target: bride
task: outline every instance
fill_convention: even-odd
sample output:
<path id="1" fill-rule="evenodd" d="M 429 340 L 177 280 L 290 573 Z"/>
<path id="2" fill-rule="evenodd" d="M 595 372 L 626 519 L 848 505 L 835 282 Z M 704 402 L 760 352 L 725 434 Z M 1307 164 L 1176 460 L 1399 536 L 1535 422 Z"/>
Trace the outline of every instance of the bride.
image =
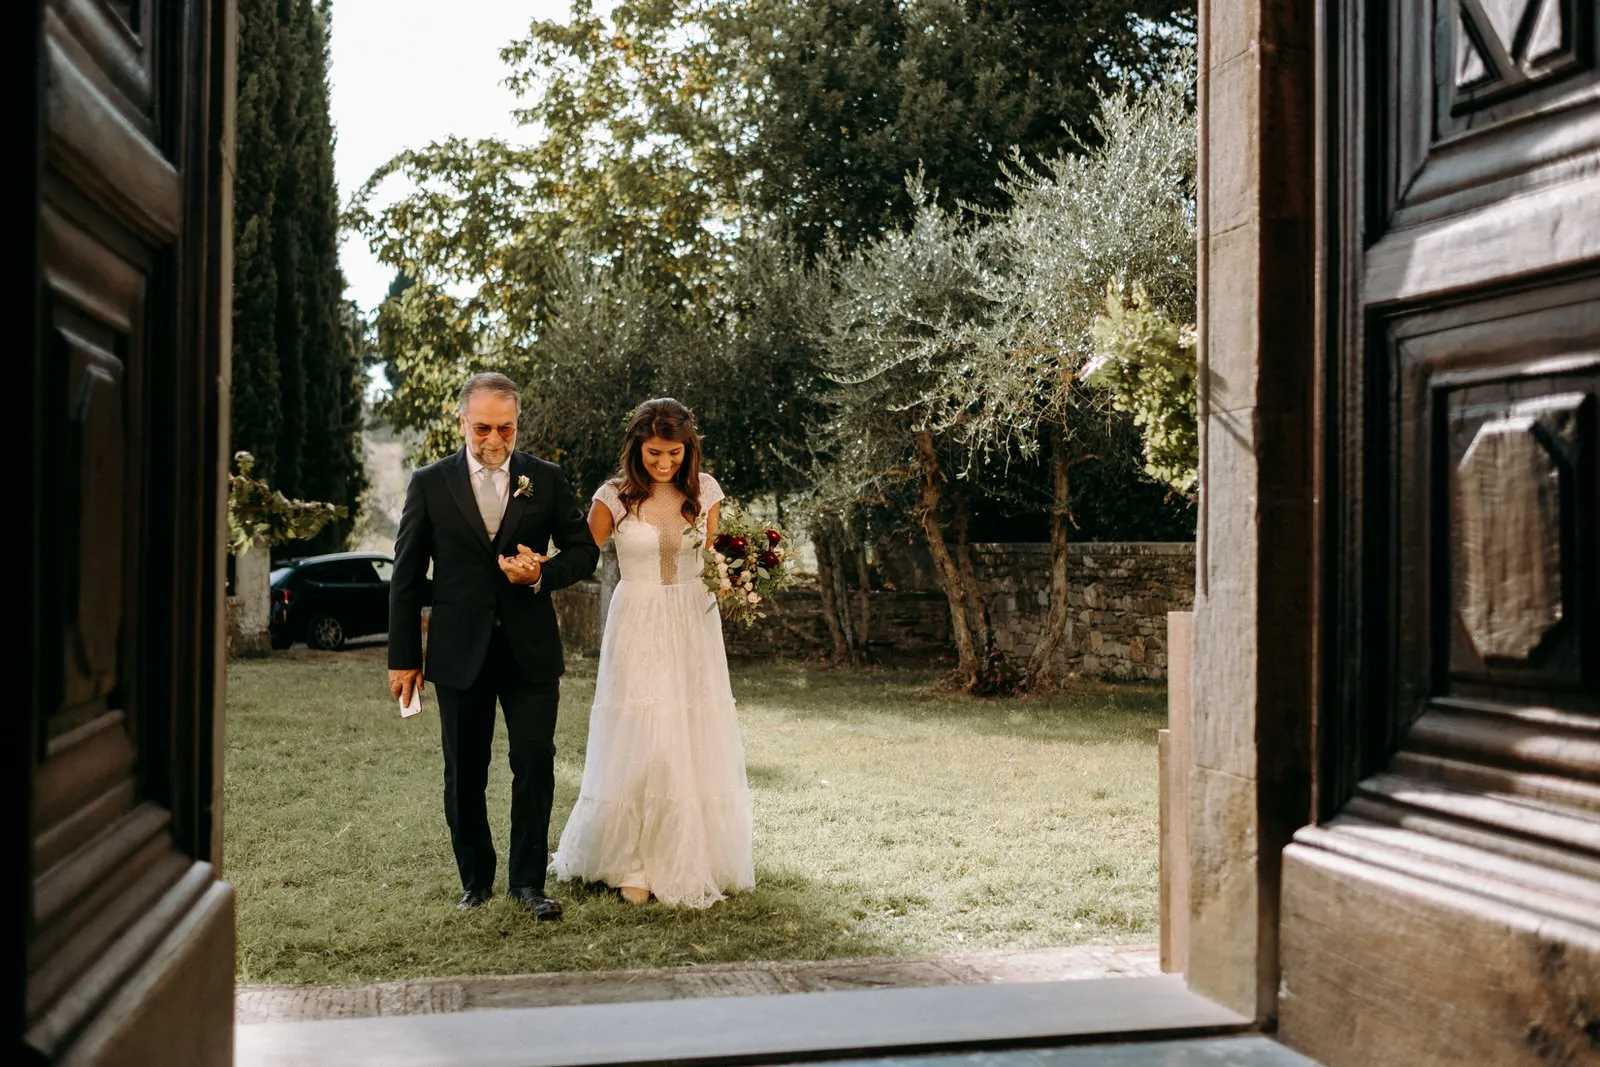
<path id="1" fill-rule="evenodd" d="M 609 884 L 631 903 L 644 903 L 653 895 L 663 903 L 705 908 L 732 892 L 753 886 L 752 805 L 719 617 L 701 577 L 703 548 L 716 536 L 721 491 L 713 477 L 700 471 L 701 447 L 690 410 L 666 397 L 645 402 L 632 415 L 621 454 L 621 474 L 597 490 L 588 520 L 596 545 L 615 535 L 620 576 L 605 623 L 580 796 L 550 864 L 556 877 Z"/>

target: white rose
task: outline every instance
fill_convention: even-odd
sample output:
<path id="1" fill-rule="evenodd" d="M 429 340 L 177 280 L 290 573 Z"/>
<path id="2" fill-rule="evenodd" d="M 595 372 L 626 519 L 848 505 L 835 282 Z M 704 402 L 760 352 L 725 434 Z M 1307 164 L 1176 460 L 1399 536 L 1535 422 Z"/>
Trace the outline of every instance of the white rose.
<path id="1" fill-rule="evenodd" d="M 760 601 L 760 596 L 752 592 L 748 594 L 747 599 L 750 604 L 758 604 Z"/>
<path id="2" fill-rule="evenodd" d="M 723 578 L 719 583 L 720 590 L 727 591 L 732 589 L 732 582 L 726 578 Z"/>
<path id="3" fill-rule="evenodd" d="M 724 562 L 719 562 L 716 567 L 717 573 L 724 576 L 728 574 L 728 565 Z"/>

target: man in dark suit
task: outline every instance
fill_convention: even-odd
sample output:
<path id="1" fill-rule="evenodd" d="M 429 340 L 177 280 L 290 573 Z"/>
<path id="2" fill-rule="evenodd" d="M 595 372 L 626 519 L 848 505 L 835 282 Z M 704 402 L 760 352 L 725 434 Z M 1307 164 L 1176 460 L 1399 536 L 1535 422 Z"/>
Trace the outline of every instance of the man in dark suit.
<path id="1" fill-rule="evenodd" d="M 392 696 L 407 704 L 425 679 L 434 685 L 440 717 L 445 771 L 445 813 L 464 893 L 457 908 L 479 908 L 492 895 L 497 860 L 487 816 L 485 796 L 497 698 L 506 719 L 513 776 L 508 891 L 542 921 L 560 918 L 561 906 L 544 895 L 553 789 L 554 733 L 564 655 L 550 594 L 593 574 L 600 555 L 561 468 L 514 449 L 519 405 L 516 383 L 497 373 L 469 377 L 460 395 L 464 450 L 415 472 L 409 482 L 396 543 L 390 595 L 389 678 Z M 430 561 L 433 567 L 432 603 L 425 671 L 421 632 L 421 611 Z M 559 552 L 546 557 L 552 541 Z"/>

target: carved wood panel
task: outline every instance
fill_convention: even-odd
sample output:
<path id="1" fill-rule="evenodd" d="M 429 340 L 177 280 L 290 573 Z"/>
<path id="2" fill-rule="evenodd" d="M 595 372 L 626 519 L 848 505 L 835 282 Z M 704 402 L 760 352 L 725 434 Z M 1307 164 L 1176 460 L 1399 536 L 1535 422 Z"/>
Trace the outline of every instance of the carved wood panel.
<path id="1" fill-rule="evenodd" d="M 1441 79 L 1450 116 L 1457 117 L 1479 111 L 1493 103 L 1532 90 L 1584 68 L 1590 61 L 1588 31 L 1594 15 L 1593 5 L 1582 0 L 1454 0 L 1455 21 L 1440 20 L 1437 50 L 1441 63 L 1448 62 L 1449 76 Z"/>
<path id="2" fill-rule="evenodd" d="M 1587 606 L 1582 595 L 1590 564 L 1581 551 L 1588 523 L 1583 482 L 1591 479 L 1594 397 L 1585 391 L 1545 392 L 1564 383 L 1580 387 L 1585 380 L 1579 375 L 1540 383 L 1533 389 L 1502 385 L 1456 391 L 1448 396 L 1451 529 L 1447 551 L 1451 569 L 1450 674 L 1453 679 L 1490 683 L 1500 676 L 1536 679 L 1547 684 L 1576 688 L 1582 685 Z"/>
<path id="3" fill-rule="evenodd" d="M 1491 281 L 1508 270 L 1577 263 L 1594 256 L 1600 242 L 1579 231 L 1555 231 L 1564 202 L 1600 195 L 1600 179 L 1591 162 L 1600 144 L 1600 13 L 1592 0 L 1408 0 L 1367 4 L 1371 68 L 1382 75 L 1364 85 L 1378 116 L 1356 154 L 1371 179 L 1360 183 L 1367 214 L 1367 289 L 1372 301 L 1405 299 Z"/>
<path id="4" fill-rule="evenodd" d="M 215 584 L 217 497 L 202 490 L 187 511 L 172 502 L 196 497 L 196 474 L 216 469 L 222 373 L 204 302 L 221 292 L 201 272 L 217 267 L 205 254 L 226 217 L 216 214 L 206 41 L 230 22 L 202 0 L 153 5 L 150 0 L 47 0 L 42 19 L 44 154 L 38 214 L 42 338 L 38 353 L 39 540 L 41 679 L 32 732 L 30 882 L 26 945 L 25 1042 L 49 1060 L 126 1032 L 128 984 L 180 951 L 181 930 L 230 924 L 228 895 L 211 868 L 209 820 L 197 834 L 194 797 L 211 793 L 210 695 L 201 688 L 213 670 L 213 619 L 195 613 Z M 210 1035 L 221 1015 L 210 1005 L 196 1020 Z M 173 434 L 175 407 L 196 434 Z"/>
<path id="5" fill-rule="evenodd" d="M 1299 831 L 1284 857 L 1280 1036 L 1330 1067 L 1477 1062 L 1524 1066 L 1589 1061 L 1600 1033 L 1600 510 L 1600 84 L 1595 63 L 1596 5 L 1588 0 L 1377 0 L 1324 5 L 1323 243 L 1325 320 L 1324 561 L 1318 824 Z"/>
<path id="6" fill-rule="evenodd" d="M 1530 707 L 1600 716 L 1600 619 L 1596 619 L 1598 490 L 1596 412 L 1600 402 L 1600 283 L 1591 278 L 1503 296 L 1462 307 L 1400 316 L 1385 331 L 1400 370 L 1394 433 L 1396 523 L 1399 536 L 1389 573 L 1396 594 L 1394 715 L 1399 724 L 1411 723 L 1440 702 L 1471 702 L 1517 714 Z"/>

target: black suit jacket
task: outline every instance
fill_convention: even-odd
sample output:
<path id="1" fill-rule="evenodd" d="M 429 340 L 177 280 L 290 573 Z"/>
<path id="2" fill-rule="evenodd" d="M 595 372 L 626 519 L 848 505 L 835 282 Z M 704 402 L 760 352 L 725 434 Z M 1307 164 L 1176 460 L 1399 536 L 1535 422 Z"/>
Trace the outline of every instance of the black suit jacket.
<path id="1" fill-rule="evenodd" d="M 492 545 L 477 507 L 464 450 L 415 472 L 410 480 L 397 536 L 390 594 L 389 668 L 416 669 L 425 667 L 420 626 L 429 562 L 433 565 L 432 604 L 424 677 L 437 685 L 465 689 L 474 683 L 486 658 L 496 618 L 500 619 L 522 672 L 531 681 L 555 679 L 565 671 L 557 620 L 549 595 L 593 574 L 600 554 L 561 468 L 517 450 L 510 455 L 510 498 Z M 544 564 L 540 589 L 511 583 L 498 567 L 498 555 L 515 555 L 518 543 L 547 555 L 552 542 L 560 552 Z M 527 477 L 532 492 L 515 496 L 521 478 Z"/>

